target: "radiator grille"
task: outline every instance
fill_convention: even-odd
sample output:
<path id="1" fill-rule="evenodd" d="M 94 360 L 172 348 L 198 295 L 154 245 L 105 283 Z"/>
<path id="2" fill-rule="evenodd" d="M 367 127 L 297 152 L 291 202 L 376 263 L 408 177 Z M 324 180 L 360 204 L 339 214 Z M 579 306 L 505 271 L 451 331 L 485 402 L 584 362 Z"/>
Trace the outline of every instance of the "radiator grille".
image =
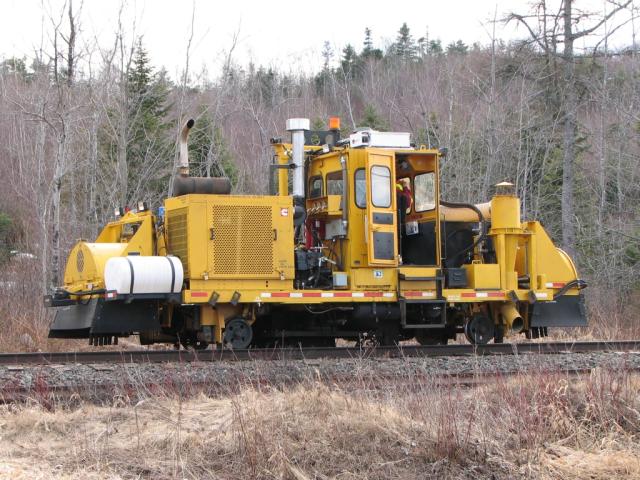
<path id="1" fill-rule="evenodd" d="M 187 241 L 187 208 L 180 208 L 172 211 L 168 213 L 167 218 L 168 248 L 168 253 L 178 257 L 181 261 L 183 266 L 185 278 L 189 278 L 188 244 Z"/>
<path id="2" fill-rule="evenodd" d="M 273 257 L 273 251 L 274 233 L 272 223 L 272 210 L 270 206 L 252 206 L 214 205 L 212 209 L 213 221 L 213 274 L 218 275 L 259 275 L 270 276 L 274 274 Z"/>

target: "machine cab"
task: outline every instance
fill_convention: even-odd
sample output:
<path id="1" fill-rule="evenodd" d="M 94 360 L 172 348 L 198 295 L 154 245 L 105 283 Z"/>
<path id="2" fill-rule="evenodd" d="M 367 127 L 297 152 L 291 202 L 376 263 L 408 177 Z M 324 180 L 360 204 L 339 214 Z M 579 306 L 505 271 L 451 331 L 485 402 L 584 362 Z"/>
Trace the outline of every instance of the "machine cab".
<path id="1" fill-rule="evenodd" d="M 438 163 L 441 152 L 431 149 L 415 149 L 409 146 L 408 138 L 398 140 L 399 133 L 375 132 L 375 138 L 370 130 L 368 140 L 360 145 L 354 145 L 353 134 L 348 147 L 308 156 L 306 192 L 307 231 L 306 248 L 324 248 L 332 257 L 335 269 L 349 272 L 350 288 L 363 289 L 370 287 L 396 290 L 398 286 L 398 268 L 408 277 L 433 277 L 441 259 L 439 236 L 440 226 L 439 214 Z M 421 267 L 430 267 L 428 275 L 423 270 L 413 274 L 409 271 Z"/>

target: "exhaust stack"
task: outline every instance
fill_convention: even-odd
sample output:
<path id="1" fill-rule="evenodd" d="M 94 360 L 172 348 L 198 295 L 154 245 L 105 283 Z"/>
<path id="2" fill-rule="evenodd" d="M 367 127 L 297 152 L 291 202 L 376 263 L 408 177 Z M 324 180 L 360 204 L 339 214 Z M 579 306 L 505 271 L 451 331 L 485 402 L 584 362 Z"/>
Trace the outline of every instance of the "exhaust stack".
<path id="1" fill-rule="evenodd" d="M 305 186 L 304 165 L 304 145 L 305 143 L 304 132 L 310 130 L 310 120 L 303 118 L 293 118 L 286 121 L 286 130 L 291 132 L 292 142 L 292 160 L 294 165 L 293 174 L 293 197 L 304 197 Z"/>
<path id="2" fill-rule="evenodd" d="M 231 183 L 229 179 L 225 177 L 191 177 L 189 169 L 188 141 L 189 133 L 195 122 L 193 119 L 189 119 L 182 128 L 179 139 L 179 154 L 178 175 L 174 178 L 171 190 L 172 196 L 179 196 L 189 194 L 229 194 L 231 190 Z"/>
<path id="3" fill-rule="evenodd" d="M 305 118 L 293 118 L 286 121 L 286 130 L 291 132 L 292 142 L 293 184 L 294 224 L 299 226 L 303 221 L 306 216 L 305 203 L 305 176 L 304 161 L 305 131 L 310 130 L 310 120 Z"/>
<path id="4" fill-rule="evenodd" d="M 189 174 L 188 142 L 188 138 L 190 130 L 195 123 L 193 119 L 189 119 L 183 127 L 180 134 L 179 145 L 179 174 L 183 176 L 188 176 Z"/>

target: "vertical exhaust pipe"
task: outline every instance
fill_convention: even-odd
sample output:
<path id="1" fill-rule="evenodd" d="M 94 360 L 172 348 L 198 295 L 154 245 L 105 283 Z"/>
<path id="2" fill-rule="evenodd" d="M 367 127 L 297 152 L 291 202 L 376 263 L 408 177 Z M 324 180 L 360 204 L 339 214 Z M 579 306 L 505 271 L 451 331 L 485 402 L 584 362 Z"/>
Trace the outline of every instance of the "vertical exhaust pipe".
<path id="1" fill-rule="evenodd" d="M 189 168 L 188 145 L 188 138 L 190 130 L 195 123 L 193 119 L 189 119 L 183 127 L 180 134 L 179 143 L 179 174 L 182 176 L 189 176 Z"/>
<path id="2" fill-rule="evenodd" d="M 310 120 L 303 118 L 293 118 L 287 120 L 286 125 L 287 131 L 291 132 L 292 144 L 292 160 L 294 165 L 293 174 L 293 197 L 304 197 L 305 186 L 304 163 L 304 147 L 305 141 L 304 136 L 304 132 L 310 130 Z"/>
<path id="3" fill-rule="evenodd" d="M 286 130 L 291 132 L 292 144 L 293 182 L 294 220 L 295 225 L 299 225 L 303 222 L 306 215 L 305 206 L 305 176 L 304 159 L 305 131 L 310 130 L 310 120 L 305 118 L 293 118 L 286 121 Z"/>

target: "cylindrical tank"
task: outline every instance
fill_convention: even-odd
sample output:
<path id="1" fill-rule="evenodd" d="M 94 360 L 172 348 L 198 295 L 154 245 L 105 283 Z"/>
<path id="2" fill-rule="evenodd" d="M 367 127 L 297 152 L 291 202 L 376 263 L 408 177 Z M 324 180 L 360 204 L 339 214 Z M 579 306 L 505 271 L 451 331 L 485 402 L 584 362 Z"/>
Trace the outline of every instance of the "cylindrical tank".
<path id="1" fill-rule="evenodd" d="M 192 177 L 180 175 L 174 179 L 173 188 L 173 196 L 179 196 L 189 194 L 214 194 L 225 195 L 230 193 L 231 189 L 231 184 L 229 179 L 225 177 Z"/>
<path id="2" fill-rule="evenodd" d="M 519 198 L 513 195 L 495 195 L 491 202 L 491 217 L 492 229 L 521 229 L 520 214 L 520 202 Z"/>
<path id="3" fill-rule="evenodd" d="M 182 291 L 183 275 L 183 267 L 179 258 L 172 256 L 132 256 L 112 257 L 107 261 L 104 272 L 105 286 L 107 290 L 114 290 L 121 294 L 155 294 L 178 293 Z"/>

